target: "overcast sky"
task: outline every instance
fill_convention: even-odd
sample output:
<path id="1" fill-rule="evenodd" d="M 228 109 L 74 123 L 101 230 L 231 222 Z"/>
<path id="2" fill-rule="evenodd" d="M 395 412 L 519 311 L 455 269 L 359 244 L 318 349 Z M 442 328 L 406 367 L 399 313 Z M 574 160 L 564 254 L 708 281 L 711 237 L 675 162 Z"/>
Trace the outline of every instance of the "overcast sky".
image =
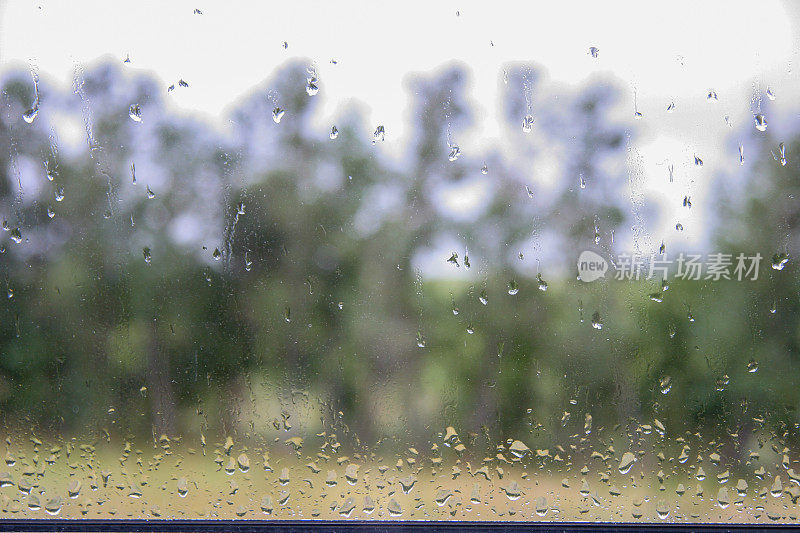
<path id="1" fill-rule="evenodd" d="M 644 246 L 656 245 L 663 237 L 680 246 L 702 234 L 708 182 L 717 170 L 738 167 L 738 150 L 730 145 L 730 135 L 743 125 L 751 124 L 770 87 L 776 97 L 768 116 L 770 132 L 779 134 L 798 118 L 798 74 L 797 7 L 776 0 L 708 2 L 672 1 L 659 4 L 637 1 L 608 3 L 600 2 L 474 2 L 458 1 L 396 2 L 298 1 L 266 2 L 171 2 L 43 1 L 20 0 L 0 2 L 0 69 L 35 67 L 42 78 L 70 88 L 76 67 L 106 58 L 131 59 L 130 68 L 155 74 L 167 86 L 181 78 L 190 82 L 190 88 L 172 92 L 167 100 L 174 109 L 201 115 L 212 123 L 223 124 L 226 109 L 271 75 L 273 69 L 291 57 L 309 58 L 316 66 L 321 80 L 319 126 L 327 129 L 352 99 L 365 103 L 369 125 L 385 124 L 388 139 L 381 149 L 399 155 L 408 131 L 404 115 L 409 96 L 405 81 L 409 73 L 425 73 L 454 60 L 470 65 L 470 98 L 478 104 L 477 127 L 457 140 L 464 154 L 499 143 L 501 117 L 497 82 L 508 62 L 525 61 L 541 65 L 551 81 L 576 87 L 601 74 L 616 78 L 624 92 L 618 112 L 626 121 L 633 116 L 635 106 L 643 114 L 631 154 L 631 197 L 650 199 L 663 205 L 662 216 L 647 229 Z M 690 191 L 695 207 L 688 216 L 673 197 Z M 668 162 L 673 162 L 676 173 L 675 195 L 666 195 Z M 480 191 L 461 191 L 460 206 L 480 201 Z M 703 174 L 692 166 L 694 153 L 703 154 Z M 719 95 L 715 104 L 706 101 L 711 88 Z M 675 224 L 679 217 L 686 231 L 676 235 Z M 597 59 L 588 54 L 592 45 L 600 50 Z M 668 104 L 675 101 L 675 113 L 665 113 Z"/>

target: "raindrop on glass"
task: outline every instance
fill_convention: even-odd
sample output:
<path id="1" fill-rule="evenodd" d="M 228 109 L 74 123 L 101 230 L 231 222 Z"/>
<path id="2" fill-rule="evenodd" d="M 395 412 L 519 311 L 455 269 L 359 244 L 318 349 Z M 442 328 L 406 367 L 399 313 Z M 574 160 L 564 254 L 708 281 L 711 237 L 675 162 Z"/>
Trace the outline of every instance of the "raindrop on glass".
<path id="1" fill-rule="evenodd" d="M 372 143 L 374 144 L 378 141 L 384 141 L 385 139 L 385 129 L 383 125 L 379 125 L 376 129 L 373 134 L 373 139 Z"/>
<path id="2" fill-rule="evenodd" d="M 518 284 L 513 280 L 508 282 L 508 287 L 507 291 L 509 295 L 516 295 L 519 291 Z"/>
<path id="3" fill-rule="evenodd" d="M 34 121 L 38 114 L 39 108 L 37 103 L 34 107 L 28 110 L 23 113 L 23 119 L 26 123 L 30 124 Z"/>
<path id="4" fill-rule="evenodd" d="M 319 91 L 318 82 L 317 77 L 313 76 L 307 79 L 306 91 L 309 96 L 315 96 Z"/>
<path id="5" fill-rule="evenodd" d="M 141 110 L 139 104 L 134 104 L 129 107 L 129 117 L 134 121 L 138 123 L 142 121 L 141 114 Z"/>
<path id="6" fill-rule="evenodd" d="M 787 263 L 789 259 L 788 254 L 784 253 L 778 253 L 773 256 L 771 265 L 774 270 L 783 270 Z"/>
<path id="7" fill-rule="evenodd" d="M 534 119 L 532 115 L 528 114 L 524 118 L 522 122 L 522 128 L 523 132 L 528 133 L 530 133 L 532 130 Z"/>

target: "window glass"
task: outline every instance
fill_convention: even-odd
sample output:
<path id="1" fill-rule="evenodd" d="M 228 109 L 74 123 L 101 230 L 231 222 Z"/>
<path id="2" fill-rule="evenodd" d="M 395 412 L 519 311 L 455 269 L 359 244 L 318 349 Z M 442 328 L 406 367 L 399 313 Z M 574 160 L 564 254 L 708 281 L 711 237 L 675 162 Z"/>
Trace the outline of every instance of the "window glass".
<path id="1" fill-rule="evenodd" d="M 9 2 L 0 7 L 0 416 L 0 518 L 360 519 L 795 523 L 800 492 L 800 269 L 800 168 L 798 6 L 784 2 L 542 5 L 457 2 L 224 4 L 202 0 L 143 7 L 137 3 Z"/>

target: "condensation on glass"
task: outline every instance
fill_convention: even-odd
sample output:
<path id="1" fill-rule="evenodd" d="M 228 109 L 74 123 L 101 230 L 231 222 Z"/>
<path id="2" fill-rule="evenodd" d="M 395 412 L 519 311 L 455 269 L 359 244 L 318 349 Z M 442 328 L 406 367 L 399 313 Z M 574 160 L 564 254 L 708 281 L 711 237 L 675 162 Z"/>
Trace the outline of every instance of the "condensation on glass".
<path id="1" fill-rule="evenodd" d="M 471 6 L 420 14 L 370 10 L 365 16 L 441 29 L 445 45 L 420 34 L 402 40 L 389 23 L 384 36 L 356 27 L 342 15 L 297 6 L 282 14 L 199 5 L 137 15 L 139 32 L 105 41 L 67 32 L 71 22 L 103 33 L 115 29 L 111 14 L 88 11 L 78 17 L 48 4 L 0 8 L 5 44 L 0 84 L 0 363 L 0 518 L 138 518 L 494 520 L 555 521 L 797 522 L 799 488 L 800 279 L 796 265 L 800 235 L 800 140 L 796 37 L 798 9 L 781 4 L 698 12 L 699 25 L 724 28 L 711 48 L 666 37 L 650 14 L 620 30 L 620 15 L 586 8 L 596 30 L 579 21 L 567 39 Z M 752 26 L 763 17 L 785 21 L 771 36 Z M 147 44 L 167 24 L 175 40 Z M 652 29 L 651 45 L 629 45 Z M 14 42 L 30 30 L 33 45 Z M 78 57 L 58 55 L 74 43 Z M 314 30 L 291 30 L 302 19 Z"/>

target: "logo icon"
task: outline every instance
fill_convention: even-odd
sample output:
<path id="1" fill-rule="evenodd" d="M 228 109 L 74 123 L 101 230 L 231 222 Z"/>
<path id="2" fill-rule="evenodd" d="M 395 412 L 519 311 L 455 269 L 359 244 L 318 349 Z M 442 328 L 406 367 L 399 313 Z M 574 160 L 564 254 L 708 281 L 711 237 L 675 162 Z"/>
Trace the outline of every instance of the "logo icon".
<path id="1" fill-rule="evenodd" d="M 600 278 L 604 277 L 608 269 L 608 263 L 604 257 L 593 251 L 587 250 L 580 253 L 577 263 L 579 279 L 584 282 L 592 282 Z"/>

